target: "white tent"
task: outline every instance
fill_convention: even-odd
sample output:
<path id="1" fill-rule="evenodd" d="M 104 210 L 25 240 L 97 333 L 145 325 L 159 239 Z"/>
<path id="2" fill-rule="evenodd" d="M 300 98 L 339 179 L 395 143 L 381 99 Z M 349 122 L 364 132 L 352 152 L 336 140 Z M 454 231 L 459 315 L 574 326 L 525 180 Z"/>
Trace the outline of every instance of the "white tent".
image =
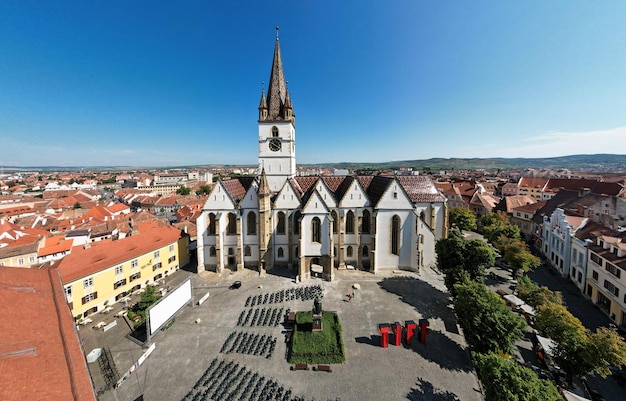
<path id="1" fill-rule="evenodd" d="M 514 307 L 518 307 L 525 304 L 525 302 L 516 296 L 511 294 L 503 296 L 503 297 L 507 303 L 508 304 Z"/>
<path id="2" fill-rule="evenodd" d="M 588 399 L 566 390 L 564 390 L 563 389 L 562 394 L 566 401 L 592 401 Z"/>
<path id="3" fill-rule="evenodd" d="M 541 346 L 545 351 L 547 355 L 552 356 L 554 355 L 554 351 L 557 347 L 557 343 L 553 340 L 549 338 L 544 337 L 537 335 L 537 339 L 539 342 Z"/>

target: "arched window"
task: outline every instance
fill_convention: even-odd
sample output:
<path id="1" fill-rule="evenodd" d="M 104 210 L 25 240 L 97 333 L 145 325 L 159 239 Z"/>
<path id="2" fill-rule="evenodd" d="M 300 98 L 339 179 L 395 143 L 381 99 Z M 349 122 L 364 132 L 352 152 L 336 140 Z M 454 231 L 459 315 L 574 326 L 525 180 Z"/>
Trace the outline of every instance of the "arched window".
<path id="1" fill-rule="evenodd" d="M 312 242 L 322 243 L 321 242 L 321 222 L 319 218 L 317 217 L 312 218 L 311 227 Z"/>
<path id="2" fill-rule="evenodd" d="M 294 250 L 294 254 L 296 258 L 300 257 L 299 252 L 299 247 L 297 246 L 295 246 Z"/>
<path id="3" fill-rule="evenodd" d="M 228 235 L 232 235 L 236 234 L 236 215 L 233 213 L 229 213 L 228 216 L 227 232 L 225 233 Z"/>
<path id="4" fill-rule="evenodd" d="M 347 212 L 346 217 L 346 228 L 345 230 L 347 234 L 354 234 L 354 229 L 355 223 L 354 218 L 354 214 L 351 210 Z"/>
<path id="5" fill-rule="evenodd" d="M 216 233 L 216 217 L 214 213 L 210 213 L 209 216 L 208 234 L 211 235 L 215 235 Z"/>
<path id="6" fill-rule="evenodd" d="M 246 245 L 244 248 L 244 256 L 251 256 L 251 249 L 249 245 Z"/>
<path id="7" fill-rule="evenodd" d="M 279 131 L 277 127 L 275 126 L 273 126 L 271 130 L 272 136 L 273 137 L 278 137 L 279 135 Z"/>
<path id="8" fill-rule="evenodd" d="M 293 219 L 294 219 L 293 226 L 293 234 L 296 235 L 300 235 L 300 223 L 301 213 L 299 210 L 295 212 Z"/>
<path id="9" fill-rule="evenodd" d="M 368 246 L 363 246 L 362 251 L 362 257 L 366 258 L 369 257 L 369 251 Z"/>
<path id="10" fill-rule="evenodd" d="M 286 220 L 285 213 L 283 212 L 278 212 L 277 217 L 277 226 L 276 230 L 278 235 L 284 235 L 286 232 Z"/>
<path id="11" fill-rule="evenodd" d="M 348 246 L 346 249 L 346 256 L 349 258 L 353 257 L 353 248 L 352 246 Z"/>
<path id="12" fill-rule="evenodd" d="M 365 234 L 369 234 L 370 232 L 370 213 L 366 208 L 364 211 L 363 209 L 362 223 L 361 232 Z"/>
<path id="13" fill-rule="evenodd" d="M 332 211 L 331 214 L 331 216 L 333 220 L 333 234 L 337 234 L 338 232 L 339 221 L 338 218 L 336 211 Z"/>
<path id="14" fill-rule="evenodd" d="M 228 248 L 228 254 L 229 256 L 233 256 L 235 253 L 235 252 L 234 248 L 230 247 L 232 248 Z"/>
<path id="15" fill-rule="evenodd" d="M 284 256 L 284 251 L 282 247 L 279 247 L 277 251 L 277 257 L 279 258 L 283 258 Z"/>
<path id="16" fill-rule="evenodd" d="M 211 257 L 215 257 L 216 255 L 216 250 L 215 246 L 211 246 L 209 250 L 209 256 Z"/>
<path id="17" fill-rule="evenodd" d="M 394 215 L 392 219 L 391 226 L 391 253 L 395 255 L 399 255 L 400 228 L 400 219 L 398 215 Z"/>
<path id="18" fill-rule="evenodd" d="M 256 235 L 257 232 L 256 227 L 256 213 L 252 211 L 249 211 L 247 215 L 247 234 L 250 235 Z"/>

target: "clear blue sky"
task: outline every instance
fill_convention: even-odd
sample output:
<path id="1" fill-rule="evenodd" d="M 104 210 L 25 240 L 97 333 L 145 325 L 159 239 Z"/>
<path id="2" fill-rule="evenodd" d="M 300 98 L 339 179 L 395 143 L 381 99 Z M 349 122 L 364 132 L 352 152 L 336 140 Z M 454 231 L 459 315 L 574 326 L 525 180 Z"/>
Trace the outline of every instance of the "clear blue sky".
<path id="1" fill-rule="evenodd" d="M 417 1 L 318 0 L 314 1 L 144 1 L 136 0 L 34 1 L 0 1 L 0 165 L 37 166 L 83 166 L 104 165 L 163 166 L 218 163 L 257 164 L 257 109 L 262 82 L 269 79 L 276 25 L 280 26 L 281 53 L 297 119 L 297 163 L 340 162 L 375 162 L 442 157 L 543 157 L 587 153 L 626 153 L 626 1 L 537 0 L 515 1 Z"/>

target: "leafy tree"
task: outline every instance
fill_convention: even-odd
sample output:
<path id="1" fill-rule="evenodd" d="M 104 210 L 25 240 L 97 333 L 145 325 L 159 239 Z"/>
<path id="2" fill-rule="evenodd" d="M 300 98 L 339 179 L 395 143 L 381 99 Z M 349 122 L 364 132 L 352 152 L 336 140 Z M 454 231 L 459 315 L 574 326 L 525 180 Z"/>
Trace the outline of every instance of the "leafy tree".
<path id="1" fill-rule="evenodd" d="M 480 230 L 483 235 L 498 248 L 502 250 L 503 241 L 502 237 L 511 239 L 512 238 L 521 238 L 521 233 L 518 227 L 509 223 L 509 216 L 504 212 L 498 211 L 495 213 L 489 213 L 481 217 L 480 222 Z"/>
<path id="2" fill-rule="evenodd" d="M 73 207 L 73 209 L 81 209 L 82 207 L 80 203 L 78 202 L 76 202 Z"/>
<path id="3" fill-rule="evenodd" d="M 504 253 L 504 260 L 513 268 L 515 272 L 522 271 L 526 272 L 540 265 L 541 263 L 540 259 L 531 253 L 529 251 L 526 243 L 519 239 L 509 239 L 505 244 L 503 249 Z"/>
<path id="4" fill-rule="evenodd" d="M 180 195 L 189 195 L 191 191 L 191 189 L 185 186 L 181 186 L 181 187 L 177 189 L 176 193 Z"/>
<path id="5" fill-rule="evenodd" d="M 493 249 L 483 241 L 479 240 L 466 240 L 459 231 L 452 231 L 448 238 L 440 239 L 436 244 L 435 248 L 437 253 L 438 265 L 441 270 L 444 274 L 444 280 L 448 289 L 454 296 L 454 285 L 463 281 L 464 277 L 477 281 L 481 281 L 484 276 L 486 268 L 492 265 L 495 261 L 495 253 Z"/>
<path id="6" fill-rule="evenodd" d="M 471 210 L 464 208 L 454 208 L 450 210 L 448 216 L 449 218 L 450 226 L 456 226 L 460 231 L 467 230 L 476 230 L 477 226 L 476 218 L 474 214 Z"/>
<path id="7" fill-rule="evenodd" d="M 195 191 L 196 195 L 210 194 L 211 188 L 209 185 L 204 185 L 200 187 L 201 188 Z"/>
<path id="8" fill-rule="evenodd" d="M 522 366 L 512 360 L 505 359 L 494 353 L 483 354 L 472 353 L 472 358 L 477 370 L 478 375 L 485 389 L 486 401 L 533 401 L 537 400 L 548 401 L 561 401 L 562 397 L 554 384 L 547 380 L 539 379 L 535 373 L 530 369 Z"/>
<path id="9" fill-rule="evenodd" d="M 484 284 L 470 281 L 455 286 L 456 294 L 454 305 L 457 318 L 464 331 L 466 339 L 475 351 L 483 353 L 499 351 L 510 352 L 516 340 L 523 338 L 526 321 L 520 316 L 515 314 L 508 308 L 500 297 L 488 289 Z"/>
<path id="10" fill-rule="evenodd" d="M 555 362 L 567 373 L 567 381 L 571 384 L 573 376 L 585 376 L 595 373 L 605 376 L 609 373 L 609 366 L 620 366 L 626 364 L 626 344 L 614 327 L 608 328 L 600 328 L 593 334 L 588 331 L 579 320 L 568 311 L 565 306 L 549 302 L 540 307 L 536 319 L 537 326 L 553 339 L 557 344 L 553 351 Z"/>
<path id="11" fill-rule="evenodd" d="M 537 286 L 526 276 L 518 278 L 517 295 L 529 305 L 536 309 L 545 304 L 551 302 L 558 304 L 562 304 L 562 294 L 559 292 L 554 292 L 545 286 Z"/>

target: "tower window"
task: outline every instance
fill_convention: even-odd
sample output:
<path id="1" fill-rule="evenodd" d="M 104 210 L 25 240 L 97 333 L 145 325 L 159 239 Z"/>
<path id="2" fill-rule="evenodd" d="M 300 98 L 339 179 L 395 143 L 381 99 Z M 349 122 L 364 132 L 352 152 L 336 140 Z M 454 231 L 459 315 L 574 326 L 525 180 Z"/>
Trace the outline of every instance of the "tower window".
<path id="1" fill-rule="evenodd" d="M 349 234 L 354 234 L 354 227 L 355 223 L 354 218 L 354 214 L 352 211 L 348 211 L 346 217 L 346 233 Z"/>
<path id="2" fill-rule="evenodd" d="M 244 256 L 251 256 L 251 249 L 249 245 L 246 245 L 244 248 Z"/>
<path id="3" fill-rule="evenodd" d="M 209 216 L 208 234 L 211 235 L 215 235 L 216 233 L 216 217 L 214 213 L 210 213 Z"/>
<path id="4" fill-rule="evenodd" d="M 322 243 L 321 242 L 321 222 L 319 218 L 315 216 L 312 220 L 311 224 L 312 238 L 312 242 Z"/>
<path id="5" fill-rule="evenodd" d="M 216 255 L 216 250 L 215 246 L 211 246 L 209 250 L 209 256 L 211 257 L 215 257 Z"/>
<path id="6" fill-rule="evenodd" d="M 279 131 L 277 127 L 275 126 L 273 126 L 271 130 L 272 136 L 273 137 L 278 137 L 279 135 Z"/>
<path id="7" fill-rule="evenodd" d="M 346 256 L 349 258 L 353 257 L 353 250 L 352 246 L 348 246 L 346 250 Z"/>
<path id="8" fill-rule="evenodd" d="M 285 213 L 283 212 L 279 212 L 277 216 L 278 220 L 277 224 L 277 228 L 276 230 L 278 235 L 284 235 L 286 231 L 286 222 Z"/>
<path id="9" fill-rule="evenodd" d="M 236 234 L 236 217 L 234 213 L 229 213 L 228 216 L 228 222 L 226 235 L 232 235 Z"/>
<path id="10" fill-rule="evenodd" d="M 282 247 L 279 247 L 277 251 L 277 257 L 279 258 L 283 258 L 284 256 L 284 251 Z"/>
<path id="11" fill-rule="evenodd" d="M 399 251 L 400 229 L 400 219 L 398 215 L 394 215 L 392 219 L 391 228 L 391 253 L 395 255 L 399 255 Z"/>
<path id="12" fill-rule="evenodd" d="M 250 211 L 247 216 L 247 234 L 250 235 L 256 235 L 256 213 L 252 211 Z"/>

